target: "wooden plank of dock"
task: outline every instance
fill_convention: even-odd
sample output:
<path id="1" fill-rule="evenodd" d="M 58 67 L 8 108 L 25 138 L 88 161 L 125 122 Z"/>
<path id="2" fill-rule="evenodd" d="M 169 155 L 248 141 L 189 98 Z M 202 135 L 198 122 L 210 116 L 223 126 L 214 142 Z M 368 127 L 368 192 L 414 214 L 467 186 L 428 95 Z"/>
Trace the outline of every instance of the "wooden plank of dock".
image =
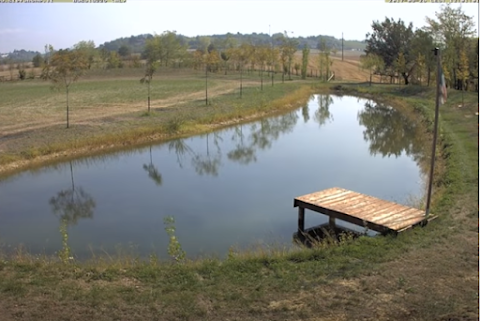
<path id="1" fill-rule="evenodd" d="M 332 188 L 325 190 L 301 196 L 294 199 L 294 207 L 299 207 L 298 218 L 298 224 L 299 232 L 304 232 L 304 210 L 309 209 L 329 216 L 329 221 L 331 225 L 335 225 L 335 219 L 339 219 L 363 227 L 382 233 L 397 232 L 403 231 L 413 226 L 426 222 L 425 212 L 421 210 L 359 193 L 340 188 Z"/>

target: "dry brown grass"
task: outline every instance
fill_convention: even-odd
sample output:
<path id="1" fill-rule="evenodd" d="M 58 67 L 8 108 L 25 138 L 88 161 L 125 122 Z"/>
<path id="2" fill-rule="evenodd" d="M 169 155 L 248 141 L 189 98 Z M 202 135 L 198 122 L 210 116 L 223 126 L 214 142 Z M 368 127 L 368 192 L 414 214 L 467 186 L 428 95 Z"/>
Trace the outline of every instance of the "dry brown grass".
<path id="1" fill-rule="evenodd" d="M 359 60 L 361 52 L 354 51 L 346 52 L 344 54 L 344 60 L 341 59 L 341 53 L 337 53 L 336 55 L 331 55 L 333 63 L 331 69 L 335 74 L 335 80 L 338 81 L 364 82 L 369 81 L 369 72 L 361 69 Z M 319 68 L 318 62 L 319 58 L 318 59 L 319 54 L 318 50 L 311 50 L 309 57 L 308 71 L 313 70 L 313 74 L 315 75 L 315 71 Z M 295 62 L 301 64 L 302 58 L 302 51 L 297 51 L 295 55 Z M 371 81 L 379 82 L 381 78 L 374 76 Z"/>

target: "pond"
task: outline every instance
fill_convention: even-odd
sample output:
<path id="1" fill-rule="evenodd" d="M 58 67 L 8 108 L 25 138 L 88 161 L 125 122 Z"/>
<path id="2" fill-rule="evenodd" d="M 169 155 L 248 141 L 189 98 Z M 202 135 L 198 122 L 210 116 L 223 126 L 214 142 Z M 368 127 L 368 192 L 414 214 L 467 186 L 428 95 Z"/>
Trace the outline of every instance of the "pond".
<path id="1" fill-rule="evenodd" d="M 418 164 L 424 154 L 420 124 L 388 106 L 350 96 L 314 95 L 304 107 L 288 113 L 202 135 L 122 152 L 76 160 L 21 173 L 0 182 L 0 244 L 13 248 L 21 244 L 31 253 L 53 254 L 61 249 L 60 221 L 66 221 L 70 245 L 76 258 L 87 258 L 93 253 L 116 254 L 119 249 L 143 256 L 154 253 L 163 258 L 167 258 L 168 236 L 165 230 L 164 218 L 171 215 L 175 220 L 176 236 L 189 258 L 205 255 L 225 256 L 231 246 L 244 248 L 260 244 L 292 244 L 292 234 L 297 230 L 297 211 L 293 207 L 294 197 L 333 187 L 339 187 L 404 204 L 412 198 L 423 195 L 423 174 Z M 326 217 L 320 214 L 306 211 L 306 227 L 326 223 Z"/>

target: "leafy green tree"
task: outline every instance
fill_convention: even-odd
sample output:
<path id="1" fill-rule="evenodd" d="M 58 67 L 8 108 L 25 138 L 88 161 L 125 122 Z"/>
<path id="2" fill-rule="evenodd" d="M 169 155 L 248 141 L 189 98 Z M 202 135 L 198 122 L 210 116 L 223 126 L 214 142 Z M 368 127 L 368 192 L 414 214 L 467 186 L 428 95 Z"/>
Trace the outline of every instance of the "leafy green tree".
<path id="1" fill-rule="evenodd" d="M 109 69 L 122 68 L 123 66 L 123 64 L 120 57 L 117 52 L 113 51 L 112 50 L 109 54 L 107 68 Z"/>
<path id="2" fill-rule="evenodd" d="M 269 56 L 269 49 L 267 46 L 261 45 L 256 48 L 256 60 L 260 68 L 261 88 L 262 91 L 263 89 L 263 77 L 266 66 Z"/>
<path id="3" fill-rule="evenodd" d="M 419 52 L 415 61 L 416 65 L 415 70 L 415 77 L 418 81 L 421 86 L 422 84 L 422 82 L 426 73 L 426 66 L 425 57 L 420 53 Z"/>
<path id="4" fill-rule="evenodd" d="M 431 32 L 436 43 L 442 51 L 442 58 L 445 70 L 449 72 L 449 76 L 448 86 L 460 89 L 461 85 L 461 79 L 457 75 L 460 53 L 464 49 L 468 41 L 467 39 L 474 36 L 476 32 L 474 18 L 465 14 L 461 7 L 454 8 L 450 4 L 442 6 L 440 11 L 435 13 L 437 19 L 427 18 L 428 27 L 425 29 Z"/>
<path id="5" fill-rule="evenodd" d="M 310 48 L 305 44 L 303 49 L 302 52 L 302 58 L 301 73 L 301 77 L 302 79 L 306 79 L 307 75 L 308 62 L 309 58 Z"/>
<path id="6" fill-rule="evenodd" d="M 130 47 L 126 45 L 122 45 L 118 50 L 118 54 L 123 58 L 125 58 L 129 56 L 131 52 Z"/>
<path id="7" fill-rule="evenodd" d="M 150 113 L 150 108 L 151 88 L 151 84 L 153 77 L 154 74 L 158 67 L 158 62 L 153 60 L 148 59 L 146 65 L 145 73 L 143 78 L 139 79 L 141 84 L 146 84 L 147 86 L 147 112 Z"/>
<path id="8" fill-rule="evenodd" d="M 380 56 L 373 54 L 370 54 L 366 55 L 362 55 L 360 58 L 360 65 L 362 69 L 370 71 L 369 72 L 369 80 L 370 86 L 372 83 L 372 77 L 375 72 L 379 72 L 384 68 L 384 64 L 383 60 Z"/>
<path id="9" fill-rule="evenodd" d="M 374 54 L 380 56 L 384 61 L 385 67 L 391 71 L 391 76 L 396 70 L 396 63 L 399 53 L 402 53 L 405 60 L 405 68 L 402 68 L 402 74 L 406 86 L 409 82 L 410 73 L 413 68 L 415 58 L 411 53 L 411 42 L 414 37 L 413 26 L 411 22 L 407 27 L 401 19 L 397 21 L 387 18 L 382 22 L 375 21 L 372 25 L 373 33 L 367 33 L 366 48 L 365 50 L 366 54 Z"/>
<path id="10" fill-rule="evenodd" d="M 289 38 L 286 30 L 284 34 L 279 37 L 281 43 L 280 48 L 280 52 L 281 60 L 283 67 L 283 76 L 282 81 L 286 73 L 288 73 L 289 80 L 291 80 L 291 69 L 294 55 L 297 49 L 298 44 L 298 40 L 293 38 Z"/>
<path id="11" fill-rule="evenodd" d="M 403 53 L 404 52 L 400 52 L 394 64 L 395 71 L 398 72 L 399 75 L 403 75 L 407 72 L 406 61 L 405 57 Z M 399 82 L 400 84 L 400 81 Z"/>
<path id="12" fill-rule="evenodd" d="M 42 60 L 42 58 L 41 54 L 38 54 L 34 56 L 32 60 L 33 66 L 37 68 L 41 66 L 43 58 Z"/>
<path id="13" fill-rule="evenodd" d="M 417 29 L 414 34 L 411 44 L 411 53 L 414 58 L 415 64 L 414 70 L 418 77 L 419 69 L 419 57 L 421 60 L 421 66 L 420 66 L 422 77 L 426 75 L 427 86 L 429 86 L 431 82 L 432 74 L 435 74 L 436 70 L 436 58 L 432 50 L 435 47 L 431 33 L 421 29 Z"/>
<path id="14" fill-rule="evenodd" d="M 51 64 L 53 68 L 49 75 L 49 78 L 57 89 L 65 89 L 66 97 L 66 127 L 69 128 L 69 92 L 71 85 L 79 79 L 89 67 L 88 58 L 83 51 L 73 49 L 75 50 L 61 50 L 54 53 L 51 60 Z"/>
<path id="15" fill-rule="evenodd" d="M 52 45 L 45 45 L 45 50 L 43 66 L 42 70 L 41 75 L 40 77 L 44 80 L 46 80 L 50 79 L 51 65 L 51 59 L 54 55 L 55 51 Z"/>
<path id="16" fill-rule="evenodd" d="M 318 59 L 319 65 L 320 80 L 321 79 L 325 81 L 329 80 L 330 74 L 330 68 L 333 63 L 333 61 L 330 57 L 330 50 L 327 46 L 325 40 L 322 38 L 320 45 L 319 60 Z"/>
<path id="17" fill-rule="evenodd" d="M 234 50 L 233 54 L 234 58 L 237 63 L 240 70 L 240 98 L 242 97 L 243 87 L 243 72 L 245 64 L 247 63 L 250 50 L 249 49 L 249 45 L 246 43 L 242 43 L 241 45 Z"/>
<path id="18" fill-rule="evenodd" d="M 462 98 L 462 107 L 464 104 L 464 92 L 467 80 L 468 80 L 470 74 L 469 70 L 469 66 L 468 57 L 465 50 L 461 50 L 460 52 L 459 63 L 458 67 L 457 74 L 458 77 L 461 82 Z"/>
<path id="19" fill-rule="evenodd" d="M 159 56 L 160 63 L 164 65 L 164 66 L 168 66 L 177 59 L 183 57 L 186 53 L 187 47 L 182 44 L 175 31 L 165 31 L 159 36 L 159 40 L 157 44 L 157 48 Z"/>
<path id="20" fill-rule="evenodd" d="M 91 41 L 81 41 L 74 45 L 74 49 L 79 52 L 86 57 L 87 61 L 87 65 L 88 69 L 91 69 L 97 57 L 97 50 L 96 52 L 94 41 L 90 40 Z"/>
<path id="21" fill-rule="evenodd" d="M 100 47 L 98 55 L 100 60 L 101 66 L 102 69 L 106 69 L 109 67 L 110 53 L 105 47 Z"/>

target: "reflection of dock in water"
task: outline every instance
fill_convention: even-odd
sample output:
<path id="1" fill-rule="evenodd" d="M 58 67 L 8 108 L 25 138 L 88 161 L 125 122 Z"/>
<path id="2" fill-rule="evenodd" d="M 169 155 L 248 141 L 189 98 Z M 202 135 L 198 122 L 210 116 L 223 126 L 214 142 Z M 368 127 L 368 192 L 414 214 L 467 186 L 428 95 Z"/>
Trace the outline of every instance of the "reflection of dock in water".
<path id="1" fill-rule="evenodd" d="M 436 217 L 431 215 L 427 218 L 424 211 L 414 208 L 383 200 L 370 196 L 339 188 L 333 188 L 301 196 L 294 199 L 294 207 L 298 207 L 298 234 L 312 234 L 311 230 L 305 230 L 304 222 L 305 214 L 305 208 L 329 216 L 329 226 L 332 232 L 340 228 L 335 225 L 335 218 L 344 221 L 384 234 L 393 232 L 398 233 L 418 225 L 423 225 Z"/>
<path id="2" fill-rule="evenodd" d="M 310 247 L 317 242 L 324 240 L 337 242 L 341 241 L 342 237 L 355 238 L 365 234 L 345 227 L 339 226 L 331 227 L 329 223 L 318 225 L 304 230 L 302 233 L 296 231 L 293 235 L 293 239 L 295 243 L 301 243 L 309 247 Z"/>

